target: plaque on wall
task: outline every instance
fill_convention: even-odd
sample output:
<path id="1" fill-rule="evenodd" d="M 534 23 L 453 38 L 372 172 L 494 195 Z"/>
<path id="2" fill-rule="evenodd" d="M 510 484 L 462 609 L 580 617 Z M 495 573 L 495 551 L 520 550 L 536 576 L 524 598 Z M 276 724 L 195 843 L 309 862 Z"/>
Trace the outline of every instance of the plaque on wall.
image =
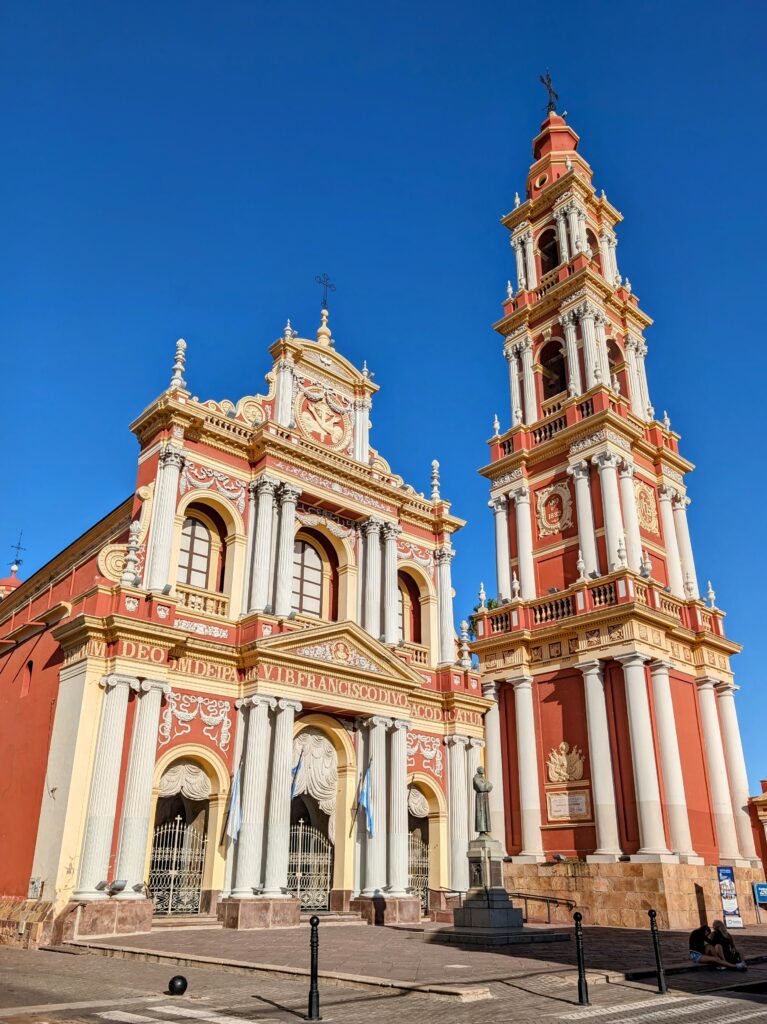
<path id="1" fill-rule="evenodd" d="M 591 819 L 590 796 L 588 790 L 573 790 L 564 792 L 550 792 L 546 794 L 547 800 L 547 813 L 549 821 L 582 821 Z"/>

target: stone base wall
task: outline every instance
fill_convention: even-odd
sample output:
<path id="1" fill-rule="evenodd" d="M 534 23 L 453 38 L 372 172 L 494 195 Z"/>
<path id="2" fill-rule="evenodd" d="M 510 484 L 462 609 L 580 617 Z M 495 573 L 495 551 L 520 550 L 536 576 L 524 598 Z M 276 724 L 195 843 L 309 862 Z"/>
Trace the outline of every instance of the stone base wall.
<path id="1" fill-rule="evenodd" d="M 52 942 L 58 944 L 80 938 L 84 938 L 143 933 L 147 933 L 151 930 L 154 907 L 153 901 L 149 899 L 131 900 L 110 899 L 82 902 L 71 901 L 56 918 L 53 929 Z"/>
<path id="2" fill-rule="evenodd" d="M 48 944 L 51 940 L 54 917 L 54 904 L 47 900 L 19 900 L 8 899 L 0 901 L 0 945 L 16 946 L 22 948 L 35 948 L 40 945 Z"/>
<path id="3" fill-rule="evenodd" d="M 373 925 L 389 925 L 421 922 L 421 908 L 419 899 L 415 897 L 389 897 L 385 895 L 377 895 L 372 897 L 361 896 L 351 901 L 350 908 L 352 912 L 358 912 L 367 923 Z"/>
<path id="4" fill-rule="evenodd" d="M 224 927 L 240 930 L 260 929 L 299 926 L 301 908 L 299 900 L 292 898 L 271 899 L 267 898 L 237 899 L 230 899 L 218 901 L 217 915 Z"/>
<path id="5" fill-rule="evenodd" d="M 507 891 L 574 901 L 575 907 L 551 906 L 551 922 L 571 924 L 573 911 L 578 910 L 583 914 L 585 924 L 639 928 L 648 927 L 648 909 L 656 909 L 659 928 L 665 929 L 691 930 L 704 922 L 723 917 L 716 866 L 703 865 L 619 862 L 592 864 L 574 861 L 554 864 L 524 864 L 504 863 L 504 881 Z M 750 883 L 764 880 L 763 869 L 735 868 L 734 873 L 741 915 L 745 925 L 756 923 L 756 912 Z M 547 921 L 546 903 L 530 900 L 528 904 L 528 921 Z M 513 899 L 514 905 L 523 908 L 523 900 Z"/>

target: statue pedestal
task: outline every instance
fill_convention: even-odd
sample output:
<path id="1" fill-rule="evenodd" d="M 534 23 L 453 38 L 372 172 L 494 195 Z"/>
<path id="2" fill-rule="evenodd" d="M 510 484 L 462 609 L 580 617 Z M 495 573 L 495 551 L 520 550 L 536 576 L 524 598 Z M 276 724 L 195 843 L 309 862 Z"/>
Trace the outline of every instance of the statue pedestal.
<path id="1" fill-rule="evenodd" d="M 500 842 L 484 834 L 470 842 L 468 851 L 470 888 L 462 906 L 454 911 L 454 927 L 440 932 L 440 940 L 470 945 L 505 945 L 521 941 L 529 941 L 528 935 L 523 936 L 522 912 L 511 905 L 503 883 L 503 852 Z"/>

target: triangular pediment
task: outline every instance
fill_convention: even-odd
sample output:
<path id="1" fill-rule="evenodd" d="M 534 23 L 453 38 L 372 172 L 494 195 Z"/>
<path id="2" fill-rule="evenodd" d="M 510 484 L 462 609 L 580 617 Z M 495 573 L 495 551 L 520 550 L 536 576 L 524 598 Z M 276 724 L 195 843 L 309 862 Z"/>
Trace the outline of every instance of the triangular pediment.
<path id="1" fill-rule="evenodd" d="M 315 663 L 323 663 L 339 672 L 359 673 L 401 683 L 410 686 L 424 684 L 422 676 L 396 656 L 387 646 L 376 640 L 354 622 L 349 620 L 335 623 L 323 623 L 316 626 L 259 640 L 255 645 L 257 652 L 272 655 L 278 654 Z"/>

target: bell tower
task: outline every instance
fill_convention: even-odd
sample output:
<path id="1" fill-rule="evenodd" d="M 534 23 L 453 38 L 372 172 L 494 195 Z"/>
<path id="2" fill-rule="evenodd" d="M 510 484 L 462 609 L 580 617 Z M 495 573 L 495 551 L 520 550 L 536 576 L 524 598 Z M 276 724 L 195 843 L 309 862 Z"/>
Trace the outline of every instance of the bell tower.
<path id="1" fill-rule="evenodd" d="M 724 619 L 710 584 L 702 601 L 687 518 L 687 476 L 694 467 L 682 455 L 668 416 L 656 417 L 647 381 L 645 334 L 653 324 L 619 266 L 617 228 L 623 218 L 603 190 L 597 193 L 577 133 L 551 108 L 535 139 L 524 199 L 515 194 L 514 208 L 501 219 L 514 253 L 517 289 L 509 282 L 501 318 L 494 324 L 509 371 L 509 428 L 489 439 L 490 461 L 480 472 L 489 480 L 496 555 L 496 600 L 482 603 L 474 620 L 485 695 L 497 703 L 487 717 L 487 762 L 490 779 L 503 779 L 490 806 L 494 824 L 504 821 L 510 887 L 547 894 L 566 886 L 567 865 L 578 861 L 582 901 L 596 923 L 607 923 L 607 895 L 591 900 L 598 872 L 626 872 L 626 862 L 643 864 L 643 877 L 664 878 L 690 896 L 684 912 L 667 907 L 667 920 L 686 928 L 696 884 L 711 892 L 717 863 L 734 866 L 742 905 L 751 903 L 747 885 L 758 873 L 746 772 L 736 715 L 730 657 L 741 649 L 725 636 Z M 635 920 L 620 891 L 621 923 L 647 925 L 643 913 Z"/>

